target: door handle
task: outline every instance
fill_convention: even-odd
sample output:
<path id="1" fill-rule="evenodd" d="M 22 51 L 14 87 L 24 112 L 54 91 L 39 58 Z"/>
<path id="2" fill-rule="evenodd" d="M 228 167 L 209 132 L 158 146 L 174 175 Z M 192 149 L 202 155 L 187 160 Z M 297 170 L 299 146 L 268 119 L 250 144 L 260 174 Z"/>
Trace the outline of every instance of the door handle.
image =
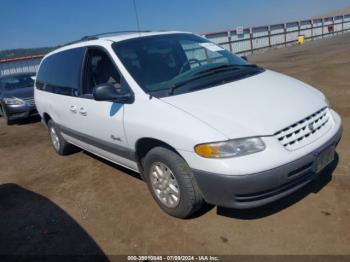
<path id="1" fill-rule="evenodd" d="M 84 116 L 88 115 L 87 114 L 87 112 L 85 108 L 81 107 L 79 110 L 79 113 Z"/>
<path id="2" fill-rule="evenodd" d="M 73 113 L 77 113 L 77 109 L 76 106 L 72 105 L 73 106 L 70 106 L 69 110 Z"/>

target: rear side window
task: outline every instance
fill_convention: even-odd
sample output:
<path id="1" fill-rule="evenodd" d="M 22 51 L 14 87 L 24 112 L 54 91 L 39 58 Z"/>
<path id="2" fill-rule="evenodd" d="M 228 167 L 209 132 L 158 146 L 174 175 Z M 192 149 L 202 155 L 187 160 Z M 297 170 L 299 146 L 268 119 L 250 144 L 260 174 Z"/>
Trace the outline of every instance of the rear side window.
<path id="1" fill-rule="evenodd" d="M 43 60 L 39 69 L 36 82 L 36 88 L 40 90 L 63 95 L 74 96 L 78 96 L 81 78 L 82 61 L 83 61 L 85 50 L 84 48 L 78 48 L 60 52 L 52 55 Z"/>

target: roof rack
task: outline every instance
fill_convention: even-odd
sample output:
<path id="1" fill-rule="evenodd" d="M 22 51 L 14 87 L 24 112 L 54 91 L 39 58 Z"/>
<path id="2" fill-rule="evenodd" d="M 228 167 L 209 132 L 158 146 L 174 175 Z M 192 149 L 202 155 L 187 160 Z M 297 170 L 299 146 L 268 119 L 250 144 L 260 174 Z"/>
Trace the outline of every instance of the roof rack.
<path id="1" fill-rule="evenodd" d="M 126 30 L 122 31 L 114 31 L 110 32 L 102 33 L 91 35 L 85 36 L 78 40 L 67 43 L 61 46 L 65 46 L 77 43 L 86 41 L 95 40 L 99 39 L 100 36 L 109 35 L 113 35 L 129 33 L 143 33 L 152 32 L 149 30 L 141 30 L 143 31 L 135 30 Z"/>
<path id="2" fill-rule="evenodd" d="M 96 39 L 98 39 L 99 36 L 110 35 L 120 34 L 129 33 L 143 33 L 152 32 L 149 30 L 125 30 L 123 31 L 115 31 L 103 33 L 96 34 L 88 36 L 85 36 L 81 39 L 88 39 L 93 38 L 93 40 Z"/>

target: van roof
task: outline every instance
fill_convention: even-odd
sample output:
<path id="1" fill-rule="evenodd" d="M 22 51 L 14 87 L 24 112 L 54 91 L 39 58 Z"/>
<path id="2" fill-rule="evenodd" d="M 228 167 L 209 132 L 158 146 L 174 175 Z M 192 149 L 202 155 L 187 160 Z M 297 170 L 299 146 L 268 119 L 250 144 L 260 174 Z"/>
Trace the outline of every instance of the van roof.
<path id="1" fill-rule="evenodd" d="M 151 31 L 149 32 L 136 32 L 118 35 L 110 36 L 108 36 L 100 38 L 98 39 L 105 40 L 116 42 L 134 38 L 149 36 L 155 35 L 170 34 L 188 33 L 189 32 L 173 31 Z"/>
<path id="2" fill-rule="evenodd" d="M 97 45 L 101 44 L 101 40 L 103 42 L 109 41 L 107 42 L 117 42 L 121 41 L 135 38 L 142 37 L 157 35 L 172 34 L 176 34 L 185 33 L 190 34 L 190 32 L 174 31 L 142 31 L 138 32 L 125 32 L 121 34 L 101 37 L 91 36 L 84 37 L 80 40 L 70 43 L 59 48 L 49 53 L 44 57 L 46 57 L 58 52 L 71 49 L 73 48 L 82 47 L 90 45 Z"/>

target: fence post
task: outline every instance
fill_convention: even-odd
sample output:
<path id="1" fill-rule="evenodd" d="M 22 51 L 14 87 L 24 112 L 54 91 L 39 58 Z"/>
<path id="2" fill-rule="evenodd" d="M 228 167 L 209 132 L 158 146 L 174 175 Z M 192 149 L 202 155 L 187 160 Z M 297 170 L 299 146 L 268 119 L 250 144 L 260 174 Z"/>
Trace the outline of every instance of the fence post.
<path id="1" fill-rule="evenodd" d="M 312 18 L 311 23 L 311 40 L 314 40 L 314 21 Z"/>
<path id="2" fill-rule="evenodd" d="M 233 51 L 231 39 L 231 32 L 229 31 L 227 31 L 227 36 L 229 44 L 229 46 L 231 53 Z"/>
<path id="3" fill-rule="evenodd" d="M 324 38 L 324 18 L 320 18 L 322 19 L 322 38 Z"/>
<path id="4" fill-rule="evenodd" d="M 344 14 L 342 17 L 342 34 L 344 34 Z"/>
<path id="5" fill-rule="evenodd" d="M 333 35 L 332 33 L 333 36 L 336 35 L 335 28 L 335 17 L 332 17 L 332 19 L 333 25 L 332 23 L 333 29 L 333 33 L 332 31 Z"/>
<path id="6" fill-rule="evenodd" d="M 251 52 L 253 55 L 253 35 L 252 28 L 249 29 L 250 33 L 249 32 L 250 36 L 250 40 Z"/>
<path id="7" fill-rule="evenodd" d="M 284 24 L 284 40 L 285 48 L 287 45 L 287 31 L 286 24 Z"/>
<path id="8" fill-rule="evenodd" d="M 268 36 L 269 48 L 271 48 L 271 26 L 268 26 Z"/>

